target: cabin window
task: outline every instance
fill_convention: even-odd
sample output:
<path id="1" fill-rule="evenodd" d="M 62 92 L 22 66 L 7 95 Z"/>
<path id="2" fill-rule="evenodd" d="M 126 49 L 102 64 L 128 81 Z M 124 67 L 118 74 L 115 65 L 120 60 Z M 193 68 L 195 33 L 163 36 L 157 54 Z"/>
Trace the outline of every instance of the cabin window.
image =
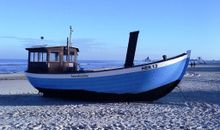
<path id="1" fill-rule="evenodd" d="M 37 62 L 38 60 L 38 52 L 30 52 L 30 62 Z"/>
<path id="2" fill-rule="evenodd" d="M 43 53 L 42 54 L 42 60 L 43 62 L 47 62 L 47 53 L 45 52 Z"/>
<path id="3" fill-rule="evenodd" d="M 63 55 L 63 61 L 66 62 L 67 62 L 67 55 Z"/>
<path id="4" fill-rule="evenodd" d="M 34 60 L 34 52 L 30 52 L 30 62 L 33 62 Z"/>
<path id="5" fill-rule="evenodd" d="M 47 53 L 45 52 L 30 52 L 30 62 L 46 62 L 47 60 Z"/>
<path id="6" fill-rule="evenodd" d="M 47 53 L 43 52 L 38 52 L 38 62 L 46 62 L 47 60 Z"/>
<path id="7" fill-rule="evenodd" d="M 70 62 L 73 62 L 74 60 L 74 55 L 70 55 Z"/>
<path id="8" fill-rule="evenodd" d="M 69 62 L 74 62 L 74 55 L 69 55 Z M 67 62 L 67 55 L 64 55 L 63 57 L 63 61 L 66 62 Z"/>
<path id="9" fill-rule="evenodd" d="M 50 61 L 53 62 L 58 62 L 59 60 L 59 53 L 57 52 L 51 52 L 50 55 Z"/>

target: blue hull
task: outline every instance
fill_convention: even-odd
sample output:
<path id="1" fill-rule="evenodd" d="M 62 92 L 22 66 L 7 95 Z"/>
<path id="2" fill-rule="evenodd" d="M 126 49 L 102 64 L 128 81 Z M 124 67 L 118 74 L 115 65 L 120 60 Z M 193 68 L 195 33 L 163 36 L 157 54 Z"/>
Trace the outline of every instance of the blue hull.
<path id="1" fill-rule="evenodd" d="M 46 74 L 46 76 L 43 74 L 33 74 L 27 73 L 28 79 L 34 87 L 40 91 L 46 94 L 59 94 L 59 93 L 67 95 L 83 97 L 87 95 L 89 97 L 97 97 L 109 99 L 116 99 L 114 98 L 123 99 L 132 99 L 155 100 L 166 95 L 168 93 L 174 89 L 183 77 L 189 62 L 189 54 L 185 53 L 187 54 L 179 56 L 178 57 L 169 59 L 166 61 L 157 62 L 133 67 L 127 69 L 123 68 L 116 70 L 111 70 L 103 72 L 99 72 L 83 73 L 70 75 L 64 78 L 58 74 Z M 107 73 L 113 73 L 111 74 Z"/>
<path id="2" fill-rule="evenodd" d="M 149 91 L 143 92 L 136 94 L 128 94 L 130 93 L 125 94 L 121 94 L 105 93 L 101 93 L 92 91 L 78 90 L 64 90 L 46 89 L 38 88 L 38 90 L 44 94 L 44 96 L 54 97 L 71 98 L 79 100 L 94 101 L 153 101 L 165 96 L 169 93 L 177 86 L 180 81 L 178 80 L 173 82 L 155 89 Z"/>

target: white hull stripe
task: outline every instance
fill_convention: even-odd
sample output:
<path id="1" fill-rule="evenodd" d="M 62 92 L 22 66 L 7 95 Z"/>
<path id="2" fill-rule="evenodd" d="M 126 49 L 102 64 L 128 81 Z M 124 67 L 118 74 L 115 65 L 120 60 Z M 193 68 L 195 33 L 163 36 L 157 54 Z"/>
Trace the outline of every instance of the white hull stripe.
<path id="1" fill-rule="evenodd" d="M 137 66 L 138 67 L 126 68 L 113 70 L 109 71 L 91 72 L 87 73 L 69 74 L 42 74 L 30 73 L 26 73 L 27 77 L 42 78 L 60 79 L 73 78 L 93 78 L 98 77 L 111 76 L 125 74 L 136 72 L 144 71 L 148 71 L 154 69 L 163 67 L 171 65 L 181 61 L 187 58 L 188 57 L 187 55 L 183 55 L 183 56 L 173 59 L 162 62 L 149 65 Z"/>

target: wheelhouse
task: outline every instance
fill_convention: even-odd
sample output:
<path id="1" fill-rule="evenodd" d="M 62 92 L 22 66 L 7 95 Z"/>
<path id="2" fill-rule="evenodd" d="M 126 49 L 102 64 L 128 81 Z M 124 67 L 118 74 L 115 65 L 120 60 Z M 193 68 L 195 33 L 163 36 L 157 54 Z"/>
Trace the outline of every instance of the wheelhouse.
<path id="1" fill-rule="evenodd" d="M 26 48 L 26 49 L 28 52 L 28 67 L 27 72 L 34 73 L 65 73 L 76 72 L 77 70 L 77 58 L 79 50 L 78 48 L 65 46 L 56 46 L 50 47 L 44 46 L 40 46 L 38 47 Z"/>

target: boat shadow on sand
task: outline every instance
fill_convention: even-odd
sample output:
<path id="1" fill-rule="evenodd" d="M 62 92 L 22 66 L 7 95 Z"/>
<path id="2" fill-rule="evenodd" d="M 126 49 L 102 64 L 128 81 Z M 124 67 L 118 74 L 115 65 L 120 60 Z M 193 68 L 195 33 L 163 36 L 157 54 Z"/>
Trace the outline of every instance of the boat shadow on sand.
<path id="1" fill-rule="evenodd" d="M 219 102 L 218 98 L 220 95 L 220 91 L 199 91 L 183 92 L 179 91 L 179 92 L 174 91 L 169 94 L 163 98 L 159 99 L 159 100 L 151 102 L 143 101 L 131 101 L 103 100 L 82 100 L 73 98 L 55 97 L 46 97 L 41 95 L 43 94 L 26 94 L 6 95 L 0 95 L 0 106 L 40 106 L 61 105 L 82 105 L 97 104 L 118 103 L 146 103 L 150 104 L 167 105 L 176 105 L 180 106 L 182 105 L 186 105 L 187 102 L 193 102 L 208 103 L 220 105 L 220 100 Z"/>

